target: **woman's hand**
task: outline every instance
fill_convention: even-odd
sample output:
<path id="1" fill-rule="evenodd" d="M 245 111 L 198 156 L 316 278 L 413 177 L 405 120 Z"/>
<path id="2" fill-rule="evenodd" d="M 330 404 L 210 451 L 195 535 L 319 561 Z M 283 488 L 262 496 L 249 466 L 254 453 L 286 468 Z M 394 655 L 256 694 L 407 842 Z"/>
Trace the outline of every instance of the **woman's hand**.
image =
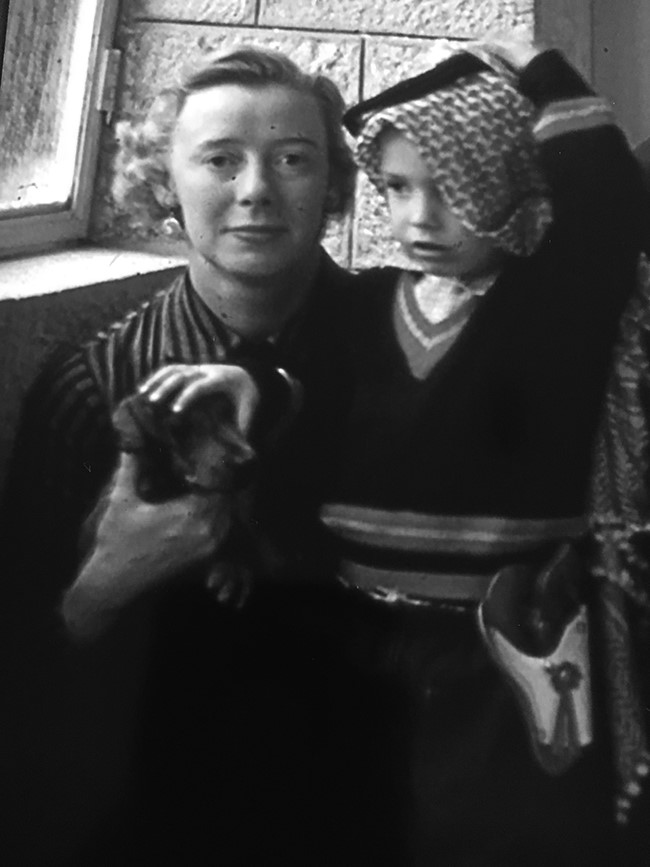
<path id="1" fill-rule="evenodd" d="M 81 639 L 92 638 L 104 631 L 122 610 L 137 599 L 192 571 L 192 567 L 214 556 L 225 539 L 231 526 L 231 499 L 222 495 L 191 493 L 169 501 L 153 504 L 141 500 L 136 493 L 137 463 L 134 455 L 123 453 L 110 488 L 98 504 L 92 517 L 96 524 L 92 549 L 75 581 L 64 595 L 61 612 L 70 633 Z"/>
<path id="2" fill-rule="evenodd" d="M 152 375 L 139 386 L 139 393 L 146 396 L 153 403 L 171 402 L 172 411 L 180 413 L 200 398 L 217 393 L 224 394 L 232 399 L 235 409 L 235 418 L 238 426 L 242 433 L 247 434 L 260 400 L 258 389 L 253 379 L 247 371 L 238 366 L 222 364 L 173 364 L 164 367 Z"/>

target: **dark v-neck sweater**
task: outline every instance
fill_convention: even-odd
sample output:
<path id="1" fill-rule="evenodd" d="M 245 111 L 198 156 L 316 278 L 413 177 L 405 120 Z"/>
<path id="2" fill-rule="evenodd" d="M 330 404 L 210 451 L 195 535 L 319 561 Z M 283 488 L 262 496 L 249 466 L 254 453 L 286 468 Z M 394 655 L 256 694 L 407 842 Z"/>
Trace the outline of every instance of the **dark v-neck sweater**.
<path id="1" fill-rule="evenodd" d="M 395 328 L 397 269 L 377 269 L 361 276 L 348 319 L 348 338 L 354 360 L 350 374 L 355 389 L 336 481 L 331 485 L 324 517 L 343 553 L 390 567 L 395 553 L 378 528 L 394 520 L 422 522 L 424 516 L 465 516 L 540 521 L 572 518 L 585 514 L 592 448 L 619 318 L 634 285 L 640 242 L 642 196 L 638 166 L 605 104 L 593 95 L 557 52 L 546 52 L 531 63 L 522 76 L 521 89 L 541 107 L 537 125 L 541 160 L 551 192 L 555 222 L 537 253 L 527 258 L 510 258 L 492 287 L 482 296 L 454 344 L 423 379 L 415 376 Z M 359 547 L 354 522 L 365 516 L 378 520 L 376 536 Z M 434 567 L 435 553 L 426 561 Z"/>

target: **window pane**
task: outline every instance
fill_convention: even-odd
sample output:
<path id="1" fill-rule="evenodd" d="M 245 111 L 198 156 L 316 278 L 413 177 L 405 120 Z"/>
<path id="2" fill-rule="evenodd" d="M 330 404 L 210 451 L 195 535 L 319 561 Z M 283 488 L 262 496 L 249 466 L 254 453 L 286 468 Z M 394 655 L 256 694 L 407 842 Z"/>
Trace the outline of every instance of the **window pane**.
<path id="1" fill-rule="evenodd" d="M 89 74 L 89 61 L 98 0 L 10 0 L 0 94 L 0 216 L 15 216 L 18 210 L 51 211 L 61 209 L 70 201 L 74 186 L 79 137 Z"/>

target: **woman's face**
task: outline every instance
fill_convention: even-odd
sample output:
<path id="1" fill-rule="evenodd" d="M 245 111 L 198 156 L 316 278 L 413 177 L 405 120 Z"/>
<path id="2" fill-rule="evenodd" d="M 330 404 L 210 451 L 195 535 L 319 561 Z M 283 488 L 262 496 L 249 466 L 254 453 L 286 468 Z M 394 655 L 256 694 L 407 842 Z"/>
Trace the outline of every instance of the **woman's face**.
<path id="1" fill-rule="evenodd" d="M 412 142 L 400 133 L 393 130 L 383 134 L 380 143 L 381 150 L 380 165 L 381 176 L 389 208 L 392 232 L 416 267 L 426 273 L 448 277 L 463 277 L 480 276 L 493 270 L 505 255 L 491 240 L 479 237 L 466 228 L 442 200 L 429 168 Z"/>
<path id="2" fill-rule="evenodd" d="M 182 209 L 186 233 L 193 248 L 219 271 L 241 278 L 276 277 L 301 266 L 314 256 L 322 230 L 328 186 L 328 162 L 326 132 L 316 99 L 286 86 L 272 85 L 255 88 L 226 83 L 190 95 L 181 109 L 172 140 L 170 166 L 173 186 Z"/>

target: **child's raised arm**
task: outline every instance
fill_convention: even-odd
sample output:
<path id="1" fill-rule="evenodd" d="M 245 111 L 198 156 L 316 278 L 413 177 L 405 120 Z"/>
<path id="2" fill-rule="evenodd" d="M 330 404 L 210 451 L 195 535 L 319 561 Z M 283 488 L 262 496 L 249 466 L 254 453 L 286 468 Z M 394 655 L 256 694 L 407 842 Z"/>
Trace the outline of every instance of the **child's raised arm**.
<path id="1" fill-rule="evenodd" d="M 541 111 L 532 129 L 540 147 L 540 161 L 551 189 L 556 227 L 572 244 L 598 252 L 639 246 L 643 223 L 643 193 L 639 168 L 622 129 L 618 126 L 611 107 L 607 100 L 597 95 L 558 50 L 537 49 L 520 72 L 520 89 Z"/>

